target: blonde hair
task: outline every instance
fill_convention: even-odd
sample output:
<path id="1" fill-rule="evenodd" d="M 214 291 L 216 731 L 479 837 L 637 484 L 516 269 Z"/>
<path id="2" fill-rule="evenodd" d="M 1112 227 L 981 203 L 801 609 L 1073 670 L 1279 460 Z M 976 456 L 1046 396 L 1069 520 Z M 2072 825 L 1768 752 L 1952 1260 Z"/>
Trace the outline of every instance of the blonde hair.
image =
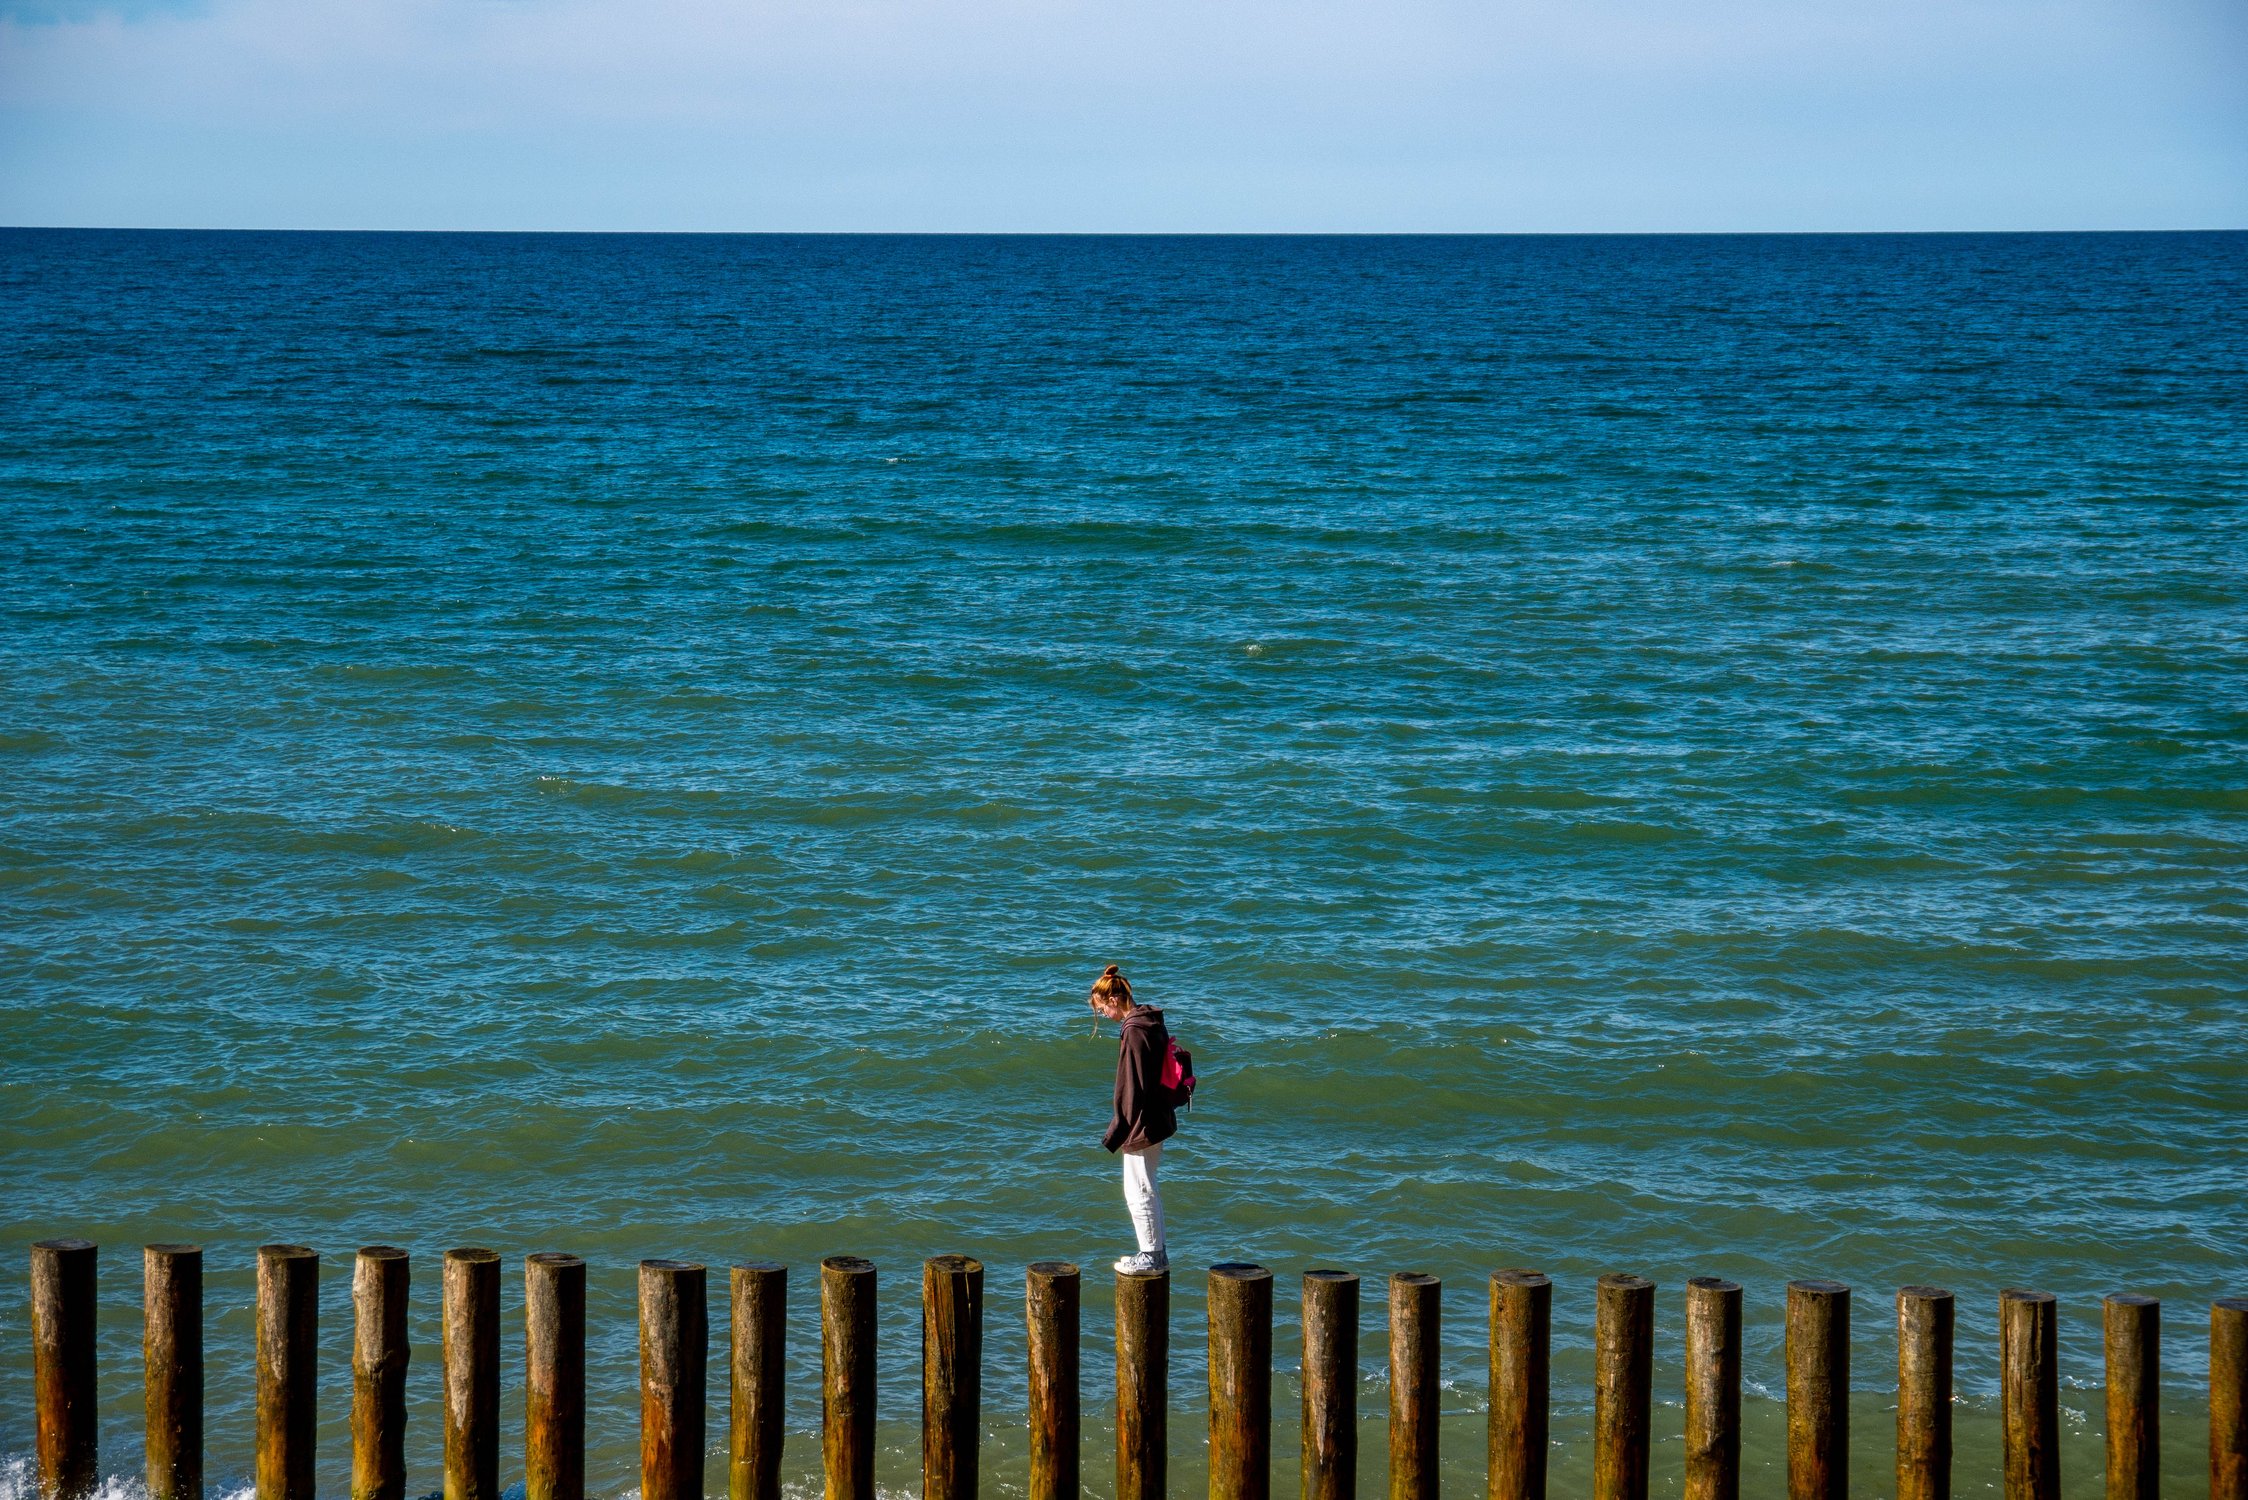
<path id="1" fill-rule="evenodd" d="M 1097 1008 L 1105 1003 L 1121 1002 L 1128 1009 L 1134 1004 L 1130 983 L 1121 973 L 1117 965 L 1109 964 L 1093 984 L 1088 1003 Z"/>

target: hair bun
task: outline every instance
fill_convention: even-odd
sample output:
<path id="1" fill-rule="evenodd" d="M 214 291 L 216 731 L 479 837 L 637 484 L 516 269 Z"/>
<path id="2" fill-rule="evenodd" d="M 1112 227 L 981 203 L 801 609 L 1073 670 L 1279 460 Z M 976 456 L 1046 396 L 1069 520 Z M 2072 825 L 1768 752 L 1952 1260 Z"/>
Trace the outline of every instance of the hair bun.
<path id="1" fill-rule="evenodd" d="M 1111 963 L 1104 969 L 1102 977 L 1106 977 L 1118 975 L 1120 971 L 1116 964 Z"/>

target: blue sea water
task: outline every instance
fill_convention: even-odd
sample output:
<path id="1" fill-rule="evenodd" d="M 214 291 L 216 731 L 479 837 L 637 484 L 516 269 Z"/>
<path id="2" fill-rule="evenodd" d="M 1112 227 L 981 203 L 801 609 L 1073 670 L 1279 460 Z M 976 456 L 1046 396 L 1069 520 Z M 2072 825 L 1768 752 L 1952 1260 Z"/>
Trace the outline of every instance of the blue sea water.
<path id="1" fill-rule="evenodd" d="M 2167 1301 L 2166 1494 L 2198 1494 L 2207 1300 L 2248 1285 L 2248 235 L 1428 238 L 619 237 L 0 231 L 0 1278 L 39 1237 L 103 1242 L 105 1468 L 137 1469 L 137 1243 L 192 1238 L 210 1247 L 212 1483 L 248 1475 L 250 1247 L 302 1239 L 326 1255 L 323 1489 L 344 1490 L 350 1250 L 376 1241 L 416 1251 L 415 1487 L 435 1488 L 435 1256 L 464 1245 L 551 1249 L 593 1260 L 591 1481 L 612 1496 L 636 1482 L 631 1264 L 649 1254 L 795 1266 L 791 1484 L 817 1477 L 812 1263 L 848 1251 L 883 1267 L 884 1486 L 913 1486 L 917 1260 L 958 1249 L 990 1267 L 989 1482 L 1021 1490 L 1021 1264 L 1058 1255 L 1087 1265 L 1088 1408 L 1105 1393 L 1105 1262 L 1128 1245 L 1113 1163 L 1096 1148 L 1114 1055 L 1082 1005 L 1100 965 L 1118 961 L 1194 1050 L 1206 1085 L 1164 1167 L 1177 1273 L 1172 1445 L 1182 1494 L 1199 1465 L 1200 1266 L 1256 1258 L 1281 1273 L 1283 1414 L 1295 1273 L 1332 1264 L 1368 1275 L 1366 1475 L 1380 1475 L 1379 1273 L 1446 1278 L 1447 1486 L 1480 1486 L 1482 1276 L 1521 1263 L 1556 1276 L 1556 1487 L 1583 1483 L 1593 1276 L 1633 1270 L 1661 1282 L 1657 1493 L 1677 1492 L 1679 1286 L 1706 1273 L 1747 1286 L 1750 1493 L 1778 1494 L 1779 1293 L 1790 1276 L 1838 1276 L 1858 1289 L 1855 1493 L 1886 1494 L 1891 1290 L 1932 1280 L 1961 1295 L 1961 1493 L 1994 1484 L 1995 1292 L 2035 1284 L 2061 1295 L 2069 1495 L 2099 1492 L 2098 1296 L 2144 1290 Z M 24 1305 L 0 1297 L 0 1458 L 32 1447 Z M 1088 1423 L 1087 1486 L 1108 1494 L 1100 1419 Z"/>

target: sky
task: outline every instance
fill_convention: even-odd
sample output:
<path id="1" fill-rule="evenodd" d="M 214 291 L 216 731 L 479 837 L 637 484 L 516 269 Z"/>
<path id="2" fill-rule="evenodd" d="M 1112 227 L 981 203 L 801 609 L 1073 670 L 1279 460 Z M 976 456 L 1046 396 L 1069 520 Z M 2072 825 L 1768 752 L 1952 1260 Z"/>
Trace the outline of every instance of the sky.
<path id="1" fill-rule="evenodd" d="M 0 0 L 0 224 L 212 227 L 744 231 L 1526 232 L 2248 228 L 2248 0 Z"/>

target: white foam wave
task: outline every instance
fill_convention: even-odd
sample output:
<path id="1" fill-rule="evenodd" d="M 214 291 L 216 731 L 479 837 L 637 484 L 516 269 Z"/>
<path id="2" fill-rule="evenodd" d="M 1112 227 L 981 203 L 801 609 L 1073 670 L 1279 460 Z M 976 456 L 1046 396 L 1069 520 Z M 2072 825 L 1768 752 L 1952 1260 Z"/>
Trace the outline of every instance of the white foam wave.
<path id="1" fill-rule="evenodd" d="M 40 1500 L 34 1461 L 29 1455 L 0 1457 L 0 1500 Z M 150 1500 L 150 1492 L 140 1476 L 104 1475 L 89 1500 Z M 821 1500 L 822 1480 L 816 1476 L 783 1482 L 783 1500 Z M 243 1484 L 236 1487 L 208 1487 L 203 1500 L 255 1500 L 255 1485 Z M 910 1488 L 877 1487 L 876 1500 L 918 1500 L 918 1492 Z M 642 1490 L 637 1485 L 615 1493 L 607 1500 L 641 1500 Z M 519 1500 L 524 1491 L 521 1482 L 509 1487 L 505 1496 Z M 722 1490 L 709 1495 L 708 1500 L 726 1500 Z"/>

